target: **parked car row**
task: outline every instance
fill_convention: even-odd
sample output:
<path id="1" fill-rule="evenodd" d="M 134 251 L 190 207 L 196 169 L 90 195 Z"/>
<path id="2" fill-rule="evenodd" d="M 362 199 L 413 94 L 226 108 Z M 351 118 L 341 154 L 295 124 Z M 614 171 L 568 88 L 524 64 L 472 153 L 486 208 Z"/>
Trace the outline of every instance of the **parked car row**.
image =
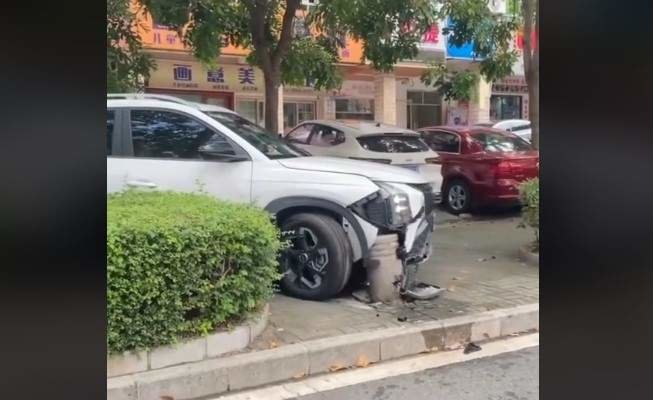
<path id="1" fill-rule="evenodd" d="M 507 130 L 484 126 L 462 127 L 438 126 L 422 128 L 413 131 L 385 124 L 359 121 L 331 121 L 314 120 L 303 122 L 283 136 L 286 141 L 316 156 L 324 155 L 393 165 L 418 171 L 433 187 L 433 201 L 438 202 L 442 201 L 449 211 L 454 214 L 467 213 L 474 207 L 488 205 L 516 205 L 519 201 L 518 185 L 523 181 L 539 175 L 539 153 L 533 149 L 529 143 L 518 135 Z M 513 120 L 512 127 L 525 126 L 517 123 Z"/>
<path id="2" fill-rule="evenodd" d="M 189 102 L 169 96 L 137 94 L 107 95 L 107 193 L 129 188 L 195 191 L 199 184 L 204 191 L 219 198 L 256 204 L 274 214 L 281 230 L 290 233 L 291 246 L 285 250 L 281 262 L 283 275 L 281 286 L 286 293 L 301 298 L 319 300 L 335 296 L 344 288 L 355 269 L 370 255 L 370 249 L 380 235 L 396 234 L 399 241 L 399 256 L 405 265 L 421 264 L 430 256 L 435 204 L 442 199 L 452 213 L 468 212 L 475 205 L 490 203 L 517 203 L 519 182 L 538 175 L 539 155 L 527 142 L 510 132 L 484 127 L 430 127 L 413 131 L 375 122 L 314 120 L 303 122 L 280 138 L 234 112 L 223 107 Z"/>

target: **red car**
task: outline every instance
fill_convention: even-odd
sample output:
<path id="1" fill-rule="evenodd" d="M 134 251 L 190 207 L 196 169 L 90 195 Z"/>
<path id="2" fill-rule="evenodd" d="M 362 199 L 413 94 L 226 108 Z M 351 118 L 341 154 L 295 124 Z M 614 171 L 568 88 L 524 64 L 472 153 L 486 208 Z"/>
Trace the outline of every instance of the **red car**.
<path id="1" fill-rule="evenodd" d="M 530 144 L 514 134 L 505 131 L 483 127 L 457 126 L 436 126 L 422 128 L 418 130 L 427 144 L 440 155 L 441 170 L 443 177 L 442 200 L 450 212 L 455 214 L 466 213 L 478 206 L 489 205 L 519 205 L 518 186 L 520 182 L 539 176 L 539 152 L 533 149 Z"/>

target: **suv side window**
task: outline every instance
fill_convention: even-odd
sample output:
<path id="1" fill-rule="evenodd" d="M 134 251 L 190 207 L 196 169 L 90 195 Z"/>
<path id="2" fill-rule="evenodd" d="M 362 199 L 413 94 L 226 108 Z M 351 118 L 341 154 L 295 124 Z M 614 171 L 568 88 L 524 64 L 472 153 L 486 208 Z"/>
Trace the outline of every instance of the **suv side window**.
<path id="1" fill-rule="evenodd" d="M 221 135 L 189 116 L 169 111 L 159 110 L 131 110 L 131 132 L 134 157 L 188 159 L 210 159 L 213 154 L 228 155 L 236 154 L 230 143 Z"/>
<path id="2" fill-rule="evenodd" d="M 342 131 L 326 126 L 320 125 L 316 125 L 310 140 L 310 145 L 314 146 L 323 147 L 328 147 L 335 146 L 344 142 L 345 140 L 344 134 Z"/>
<path id="3" fill-rule="evenodd" d="M 425 134 L 423 138 L 427 143 L 432 150 L 438 152 L 456 153 L 460 153 L 460 140 L 459 136 L 453 133 L 446 132 L 440 131 L 430 131 Z"/>
<path id="4" fill-rule="evenodd" d="M 297 127 L 286 135 L 287 140 L 292 143 L 307 144 L 310 135 L 313 129 L 314 124 L 304 124 Z"/>
<path id="5" fill-rule="evenodd" d="M 111 110 L 107 110 L 107 117 L 106 124 L 107 128 L 106 145 L 106 155 L 111 156 L 112 154 L 113 138 L 115 122 L 115 111 Z"/>

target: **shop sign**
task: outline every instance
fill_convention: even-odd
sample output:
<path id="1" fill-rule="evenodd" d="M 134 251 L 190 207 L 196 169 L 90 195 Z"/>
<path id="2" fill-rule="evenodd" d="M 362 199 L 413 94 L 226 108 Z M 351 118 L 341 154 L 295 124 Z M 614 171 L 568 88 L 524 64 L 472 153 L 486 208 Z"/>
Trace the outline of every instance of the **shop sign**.
<path id="1" fill-rule="evenodd" d="M 374 97 L 375 91 L 374 87 L 374 83 L 365 81 L 353 81 L 349 80 L 343 82 L 341 88 L 335 93 L 339 97 L 363 97 L 367 98 Z"/>
<path id="2" fill-rule="evenodd" d="M 263 76 L 261 70 L 248 65 L 222 64 L 210 69 L 199 63 L 195 62 L 182 63 L 166 60 L 156 60 L 157 69 L 152 71 L 149 82 L 149 87 L 158 88 L 189 89 L 242 92 L 263 92 L 262 83 Z"/>
<path id="3" fill-rule="evenodd" d="M 528 89 L 527 84 L 523 76 L 509 76 L 511 77 L 506 77 L 492 84 L 492 91 L 495 92 L 511 93 L 522 94 L 528 94 Z"/>
<path id="4" fill-rule="evenodd" d="M 460 104 L 448 106 L 447 111 L 447 124 L 450 126 L 458 126 L 467 125 L 468 123 L 469 106 L 468 103 L 458 103 Z"/>
<path id="5" fill-rule="evenodd" d="M 459 47 L 454 45 L 447 40 L 446 50 L 447 58 L 450 59 L 468 60 L 470 61 L 475 60 L 479 60 L 474 51 L 474 46 L 473 42 L 468 42 Z M 453 24 L 450 18 L 447 21 L 447 27 L 453 27 Z"/>
<path id="6" fill-rule="evenodd" d="M 443 24 L 438 22 L 430 26 L 427 30 L 422 36 L 420 44 L 418 46 L 421 50 L 436 51 L 446 52 L 445 38 L 442 34 L 441 28 Z"/>

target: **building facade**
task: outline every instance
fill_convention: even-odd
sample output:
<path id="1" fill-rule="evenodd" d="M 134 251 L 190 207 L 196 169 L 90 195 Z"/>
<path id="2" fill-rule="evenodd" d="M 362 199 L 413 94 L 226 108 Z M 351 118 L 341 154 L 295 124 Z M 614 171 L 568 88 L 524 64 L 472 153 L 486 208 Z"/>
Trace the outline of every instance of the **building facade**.
<path id="1" fill-rule="evenodd" d="M 513 94 L 511 85 L 491 85 L 481 81 L 473 100 L 466 104 L 444 102 L 434 89 L 423 84 L 419 79 L 427 67 L 426 61 L 443 61 L 455 68 L 476 68 L 473 56 L 464 53 L 470 49 L 449 49 L 439 23 L 433 26 L 423 35 L 417 59 L 398 63 L 391 74 L 382 74 L 372 69 L 369 63 L 362 62 L 362 44 L 349 38 L 345 48 L 340 50 L 340 62 L 338 67 L 344 79 L 341 89 L 317 91 L 310 87 L 282 87 L 278 111 L 281 131 L 287 131 L 302 121 L 312 119 L 354 119 L 373 120 L 414 129 L 425 126 L 457 123 L 470 124 L 515 114 L 514 108 L 519 106 L 522 113 L 528 102 L 523 100 L 523 93 Z M 168 94 L 194 101 L 224 106 L 263 126 L 265 106 L 263 71 L 246 63 L 248 50 L 227 45 L 222 48 L 221 55 L 210 68 L 198 62 L 184 46 L 176 32 L 157 24 L 147 15 L 143 21 L 140 33 L 144 47 L 153 57 L 157 65 L 146 84 L 146 92 Z"/>

